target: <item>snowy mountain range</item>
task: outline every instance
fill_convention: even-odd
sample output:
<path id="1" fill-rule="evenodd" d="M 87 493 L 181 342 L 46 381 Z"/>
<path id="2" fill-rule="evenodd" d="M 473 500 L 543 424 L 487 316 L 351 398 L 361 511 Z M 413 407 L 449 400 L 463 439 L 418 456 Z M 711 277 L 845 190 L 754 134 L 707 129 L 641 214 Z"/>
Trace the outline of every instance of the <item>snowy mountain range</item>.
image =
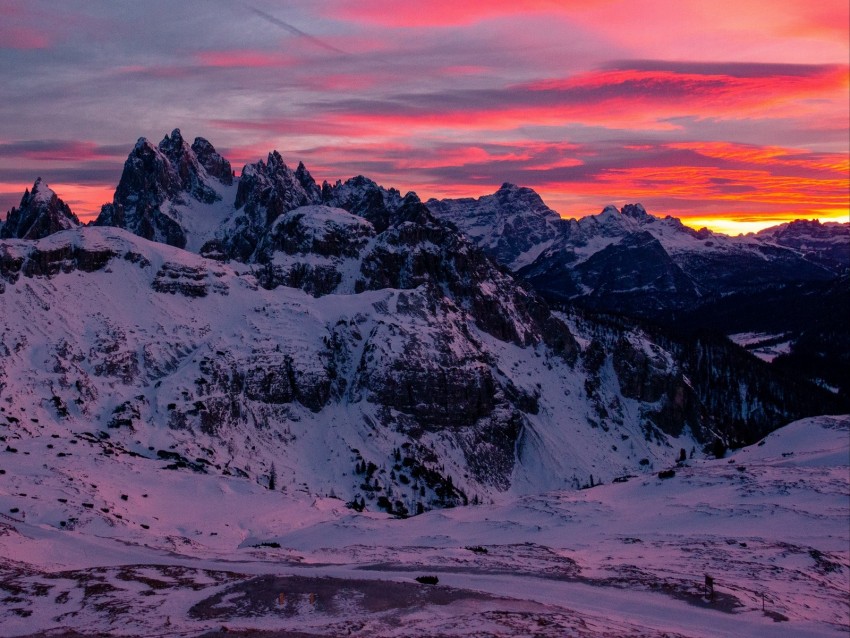
<path id="1" fill-rule="evenodd" d="M 10 596 L 0 607 L 5 626 L 41 628 L 116 622 L 138 603 L 119 609 L 122 587 L 101 579 L 97 591 L 86 589 L 98 571 L 69 576 L 53 603 L 42 609 L 29 594 L 43 590 L 52 565 L 70 567 L 67 558 L 37 558 L 44 547 L 98 547 L 123 583 L 159 582 L 166 572 L 188 587 L 214 587 L 213 599 L 243 577 L 226 575 L 221 566 L 256 548 L 304 547 L 300 560 L 325 562 L 325 551 L 297 539 L 298 534 L 339 536 L 339 551 L 370 554 L 380 563 L 400 545 L 432 547 L 428 556 L 456 542 L 466 514 L 440 514 L 459 505 L 500 504 L 500 516 L 523 519 L 493 536 L 475 531 L 473 543 L 498 542 L 499 569 L 514 572 L 523 561 L 561 574 L 563 547 L 546 538 L 540 548 L 522 549 L 528 534 L 553 521 L 562 528 L 591 487 L 610 489 L 629 481 L 662 485 L 679 470 L 690 477 L 677 503 L 707 484 L 722 494 L 726 462 L 706 460 L 753 442 L 796 418 L 849 411 L 841 396 L 781 373 L 721 339 L 683 340 L 619 317 L 597 315 L 578 304 L 550 308 L 532 287 L 534 272 L 550 263 L 581 272 L 574 289 L 584 290 L 601 253 L 628 278 L 631 256 L 666 254 L 668 269 L 654 279 L 703 296 L 708 285 L 694 282 L 695 260 L 715 268 L 725 254 L 737 268 L 761 255 L 766 279 L 786 271 L 830 283 L 832 257 L 813 242 L 824 242 L 843 255 L 831 228 L 790 226 L 759 238 L 740 239 L 690 231 L 673 219 L 657 220 L 635 205 L 586 220 L 563 222 L 530 190 L 508 185 L 482 199 L 422 203 L 416 195 L 383 188 L 365 177 L 319 186 L 302 163 L 292 171 L 277 152 L 243 168 L 239 177 L 209 142 L 198 137 L 190 146 L 177 129 L 156 145 L 141 138 L 130 153 L 114 196 L 92 225 L 84 226 L 40 179 L 0 228 L 0 490 L 0 542 L 12 560 L 0 559 Z M 595 559 L 584 567 L 592 585 L 655 582 L 626 569 L 634 554 L 621 551 L 623 527 L 607 540 L 621 562 L 609 569 Z M 848 562 L 824 537 L 800 534 L 815 570 Z M 173 611 L 200 628 L 230 603 Z M 801 607 L 774 591 L 783 614 L 822 630 Z M 837 450 L 831 429 L 847 430 L 843 421 L 826 419 L 809 426 Z M 775 499 L 774 470 L 759 470 L 754 488 Z M 185 579 L 185 561 L 208 560 L 209 574 Z M 669 585 L 680 599 L 699 598 L 678 575 Z M 611 512 L 627 506 L 614 495 L 590 507 Z M 144 550 L 128 553 L 98 538 L 105 535 Z M 830 595 L 823 604 L 833 624 L 843 619 Z M 424 519 L 394 536 L 392 521 Z M 368 550 L 366 536 L 376 533 L 391 539 Z M 361 584 L 361 576 L 338 570 L 329 575 Z M 487 517 L 475 513 L 471 528 L 487 529 Z M 72 621 L 66 603 L 72 598 L 81 622 Z M 489 550 L 473 544 L 463 552 L 479 556 Z M 164 566 L 159 551 L 182 557 Z M 611 524 L 593 515 L 582 518 L 590 525 Z M 420 568 L 406 558 L 393 569 Z M 729 542 L 726 529 L 709 543 Z M 665 489 L 655 487 L 646 509 Z M 640 627 L 625 623 L 622 636 Z M 655 529 L 652 543 L 666 543 Z"/>
<path id="2" fill-rule="evenodd" d="M 112 204 L 105 205 L 94 225 L 47 235 L 38 241 L 6 240 L 0 247 L 0 274 L 4 296 L 2 349 L 6 352 L 0 375 L 8 417 L 16 423 L 59 423 L 63 429 L 105 431 L 135 454 L 165 451 L 193 469 L 243 473 L 269 483 L 273 474 L 322 493 L 332 491 L 356 504 L 404 514 L 514 491 L 520 493 L 583 484 L 650 469 L 683 449 L 748 442 L 791 419 L 835 407 L 817 393 L 781 384 L 758 372 L 739 380 L 749 392 L 723 403 L 709 396 L 710 376 L 676 343 L 660 345 L 636 328 L 602 328 L 576 316 L 553 314 L 535 294 L 520 285 L 450 225 L 443 223 L 414 195 L 384 189 L 364 177 L 319 187 L 302 164 L 293 172 L 276 152 L 244 168 L 239 179 L 208 141 L 198 138 L 190 147 L 177 129 L 156 146 L 141 138 L 129 155 Z M 551 216 L 530 191 L 507 187 L 494 200 L 510 206 L 532 200 L 534 215 Z M 30 199 L 58 205 L 55 197 L 28 195 Z M 158 444 L 140 444 L 141 433 Z M 34 193 L 48 192 L 38 181 Z"/>
<path id="3" fill-rule="evenodd" d="M 505 184 L 496 194 L 478 199 L 428 201 L 429 210 L 464 231 L 476 244 L 554 304 L 567 303 L 593 311 L 627 316 L 683 332 L 721 332 L 760 357 L 793 374 L 801 373 L 850 397 L 850 346 L 842 319 L 850 310 L 850 225 L 800 220 L 766 229 L 758 233 L 732 237 L 704 229 L 695 231 L 674 218 L 652 216 L 639 204 L 605 208 L 600 214 L 569 220 L 557 218 L 531 190 Z"/>
<path id="4" fill-rule="evenodd" d="M 659 218 L 648 213 L 640 204 L 629 204 L 620 209 L 608 205 L 600 214 L 565 221 L 546 208 L 533 191 L 506 184 L 493 195 L 474 200 L 430 200 L 427 205 L 434 214 L 453 223 L 485 251 L 513 271 L 550 299 L 573 301 L 592 308 L 656 318 L 672 311 L 692 308 L 720 296 L 801 282 L 820 282 L 832 280 L 850 268 L 850 224 L 799 221 L 767 229 L 755 235 L 732 237 L 704 229 L 695 231 L 673 217 Z"/>

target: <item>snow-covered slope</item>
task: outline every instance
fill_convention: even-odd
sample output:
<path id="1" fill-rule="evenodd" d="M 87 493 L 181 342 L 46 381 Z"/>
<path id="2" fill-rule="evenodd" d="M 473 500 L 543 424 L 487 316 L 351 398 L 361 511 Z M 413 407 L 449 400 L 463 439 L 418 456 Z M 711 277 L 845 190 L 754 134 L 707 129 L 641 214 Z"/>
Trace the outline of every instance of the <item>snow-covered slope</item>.
<path id="1" fill-rule="evenodd" d="M 274 493 L 243 477 L 164 470 L 167 461 L 128 455 L 112 438 L 40 434 L 18 440 L 9 426 L 1 426 L 11 450 L 0 455 L 0 636 L 19 636 L 60 629 L 128 635 L 223 635 L 264 635 L 260 631 L 300 631 L 319 636 L 644 636 L 648 637 L 845 636 L 850 620 L 846 595 L 850 562 L 848 516 L 850 418 L 814 418 L 789 425 L 729 459 L 685 461 L 663 476 L 647 475 L 579 491 L 561 491 L 500 499 L 496 504 L 436 511 L 402 521 L 374 512 L 354 513 L 339 499 L 307 496 L 295 485 Z M 426 575 L 438 577 L 438 586 L 419 585 L 413 578 Z M 713 577 L 714 598 L 706 597 L 705 576 Z"/>
<path id="2" fill-rule="evenodd" d="M 294 287 L 261 288 L 247 266 L 229 266 L 162 244 L 149 242 L 119 229 L 94 227 L 54 234 L 38 243 L 6 241 L 0 248 L 0 267 L 5 279 L 1 319 L 0 405 L 10 431 L 21 437 L 105 433 L 113 443 L 152 458 L 161 450 L 174 452 L 179 466 L 225 474 L 244 474 L 268 484 L 273 464 L 280 484 L 305 486 L 311 493 L 366 499 L 371 509 L 392 489 L 392 508 L 402 513 L 490 496 L 505 490 L 520 492 L 584 484 L 590 475 L 608 480 L 621 473 L 643 471 L 698 443 L 685 429 L 681 443 L 664 435 L 646 441 L 647 414 L 639 401 L 622 396 L 614 369 L 594 371 L 594 396 L 586 394 L 587 365 L 576 361 L 578 347 L 564 324 L 539 309 L 494 268 L 487 283 L 463 288 L 474 271 L 458 271 L 462 251 L 444 259 L 442 280 L 414 268 L 376 270 L 392 280 L 389 288 L 372 279 L 359 294 L 330 294 L 315 298 Z M 661 361 L 658 374 L 675 384 L 682 379 L 674 363 Z M 602 405 L 615 406 L 612 419 L 598 423 Z M 666 399 L 658 396 L 651 407 L 662 409 Z M 397 277 L 414 277 L 405 289 Z"/>

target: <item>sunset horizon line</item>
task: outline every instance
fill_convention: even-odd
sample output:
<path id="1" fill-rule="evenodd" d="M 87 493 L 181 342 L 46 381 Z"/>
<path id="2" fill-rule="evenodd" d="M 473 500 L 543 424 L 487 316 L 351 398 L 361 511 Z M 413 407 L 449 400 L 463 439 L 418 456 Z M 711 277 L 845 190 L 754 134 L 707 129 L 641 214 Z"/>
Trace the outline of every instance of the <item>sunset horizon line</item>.
<path id="1" fill-rule="evenodd" d="M 752 234 L 773 227 L 797 221 L 827 223 L 850 224 L 850 210 L 824 211 L 811 211 L 799 214 L 762 214 L 751 212 L 737 214 L 720 212 L 714 214 L 698 213 L 691 215 L 661 210 L 653 207 L 644 206 L 648 213 L 658 218 L 672 217 L 681 221 L 683 225 L 698 231 L 705 228 L 713 232 L 731 236 Z M 0 212 L 0 219 L 5 220 L 12 207 L 18 207 L 20 198 L 39 180 L 55 192 L 58 197 L 69 206 L 84 225 L 94 221 L 100 213 L 101 207 L 112 202 L 117 185 L 89 185 L 74 183 L 52 182 L 38 174 L 30 184 L 0 184 L 0 195 L 18 192 L 18 202 Z M 331 184 L 361 175 L 374 181 L 384 188 L 394 188 L 403 193 L 414 193 L 424 204 L 433 199 L 477 199 L 495 194 L 508 181 L 478 191 L 453 189 L 450 195 L 436 191 L 430 193 L 416 188 L 405 190 L 392 185 L 382 184 L 368 175 L 358 173 L 347 178 L 316 180 L 320 183 L 326 181 Z M 550 203 L 555 200 L 550 193 L 520 183 L 515 186 L 532 189 L 547 206 L 565 220 L 576 220 L 599 214 L 608 206 L 614 206 L 619 209 L 628 204 L 643 204 L 639 198 L 610 198 L 599 203 L 595 209 L 586 204 L 579 210 L 565 212 Z M 236 179 L 241 178 L 241 170 L 233 172 Z"/>

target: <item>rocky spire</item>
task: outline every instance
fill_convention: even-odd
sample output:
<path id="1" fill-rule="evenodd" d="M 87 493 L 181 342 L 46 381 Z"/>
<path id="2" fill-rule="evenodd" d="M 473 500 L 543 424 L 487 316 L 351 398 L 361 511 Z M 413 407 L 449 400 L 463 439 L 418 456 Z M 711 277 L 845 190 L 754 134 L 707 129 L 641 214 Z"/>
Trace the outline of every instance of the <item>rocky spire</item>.
<path id="1" fill-rule="evenodd" d="M 201 137 L 196 137 L 191 147 L 191 149 L 195 154 L 199 163 L 206 171 L 209 175 L 217 179 L 224 185 L 231 185 L 233 180 L 233 172 L 230 162 L 221 156 L 209 141 Z"/>
<path id="2" fill-rule="evenodd" d="M 80 226 L 80 222 L 68 205 L 64 203 L 39 176 L 35 182 L 31 190 L 26 190 L 18 208 L 13 208 L 9 211 L 6 221 L 0 228 L 0 239 L 7 239 L 11 238 L 37 240 L 56 232 Z"/>
<path id="3" fill-rule="evenodd" d="M 209 204 L 221 199 L 213 185 L 217 181 L 228 186 L 232 181 L 232 172 L 229 162 L 220 156 L 209 142 L 199 137 L 191 146 L 185 141 L 179 129 L 175 129 L 156 146 L 144 137 L 139 139 L 127 159 L 112 203 L 103 207 L 94 225 L 121 227 L 147 239 L 183 248 L 187 242 L 186 231 L 177 215 L 172 212 L 173 206 L 187 204 L 191 200 Z"/>

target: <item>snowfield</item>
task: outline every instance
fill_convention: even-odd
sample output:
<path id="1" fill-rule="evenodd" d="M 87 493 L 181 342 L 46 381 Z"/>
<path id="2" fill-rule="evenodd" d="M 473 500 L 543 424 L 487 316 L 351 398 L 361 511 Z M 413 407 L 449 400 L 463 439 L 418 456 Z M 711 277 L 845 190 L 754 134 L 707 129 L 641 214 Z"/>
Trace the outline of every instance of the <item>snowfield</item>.
<path id="1" fill-rule="evenodd" d="M 850 417 L 816 417 L 791 424 L 725 459 L 691 459 L 674 468 L 671 478 L 645 475 L 578 491 L 502 497 L 492 504 L 433 511 L 407 519 L 348 509 L 340 499 L 310 497 L 293 485 L 275 493 L 246 478 L 163 469 L 166 462 L 123 453 L 110 440 L 91 435 L 61 438 L 39 433 L 13 440 L 5 426 L 7 451 L 0 451 L 0 636 L 95 634 L 189 636 L 248 635 L 391 636 L 842 636 L 850 630 L 850 531 Z M 703 595 L 706 574 L 714 578 L 714 600 Z M 419 576 L 437 576 L 436 586 L 416 582 Z"/>

